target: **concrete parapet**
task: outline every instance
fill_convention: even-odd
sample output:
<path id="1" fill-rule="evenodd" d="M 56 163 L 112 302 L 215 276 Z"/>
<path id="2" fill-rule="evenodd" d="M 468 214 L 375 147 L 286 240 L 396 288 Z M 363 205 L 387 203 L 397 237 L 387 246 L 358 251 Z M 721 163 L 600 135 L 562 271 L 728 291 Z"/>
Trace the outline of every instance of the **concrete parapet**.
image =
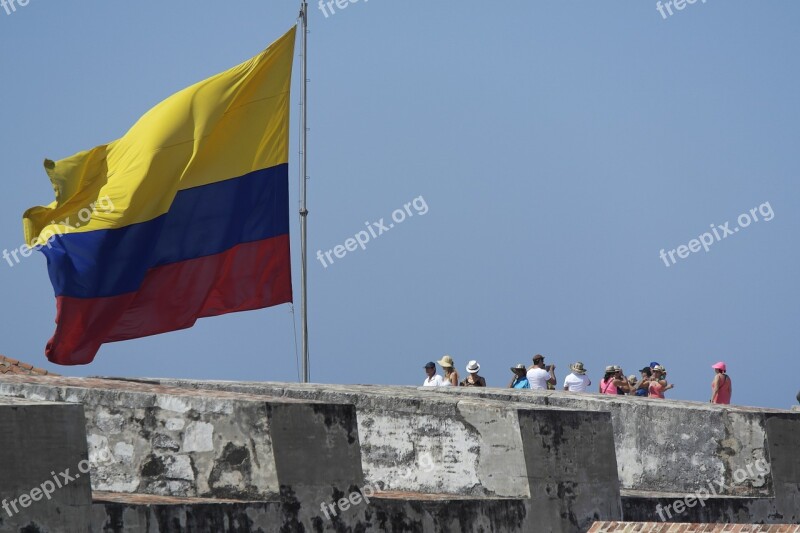
<path id="1" fill-rule="evenodd" d="M 204 532 L 247 533 L 256 532 L 267 533 L 280 530 L 284 524 L 283 507 L 279 501 L 259 502 L 198 498 L 184 498 L 148 495 L 103 493 L 95 493 L 91 516 L 91 531 L 99 533 L 180 533 L 188 531 Z"/>
<path id="2" fill-rule="evenodd" d="M 525 461 L 531 494 L 529 520 L 530 531 L 546 531 L 561 532 L 584 531 L 597 519 L 611 520 L 621 519 L 620 494 L 614 450 L 614 438 L 609 415 L 605 413 L 581 412 L 547 409 L 519 409 L 520 426 L 525 453 Z"/>
<path id="3" fill-rule="evenodd" d="M 752 469 L 757 460 L 769 460 L 766 425 L 767 414 L 785 414 L 800 420 L 800 414 L 786 411 L 667 400 L 547 391 L 528 391 L 491 388 L 427 388 L 323 385 L 174 380 L 160 380 L 165 384 L 186 388 L 224 390 L 351 403 L 359 409 L 359 428 L 365 450 L 364 469 L 368 479 L 376 469 L 371 462 L 375 458 L 387 457 L 401 448 L 383 440 L 383 450 L 372 440 L 379 435 L 365 425 L 365 417 L 378 416 L 391 412 L 395 416 L 414 416 L 423 427 L 431 428 L 439 424 L 439 431 L 460 432 L 458 424 L 435 421 L 449 415 L 449 420 L 457 420 L 457 402 L 468 399 L 497 402 L 501 405 L 519 403 L 584 411 L 602 411 L 611 413 L 620 487 L 627 490 L 645 490 L 667 492 L 690 492 L 711 482 L 721 482 L 724 494 L 735 496 L 768 497 L 773 495 L 772 476 Z M 428 478 L 441 492 L 469 493 L 470 476 L 459 476 L 468 483 Z M 466 431 L 458 437 L 460 442 L 468 443 L 464 450 L 474 449 L 474 439 Z M 387 488 L 407 490 L 430 490 L 430 485 L 421 484 Z M 462 450 L 457 452 L 463 462 L 469 464 L 474 461 Z M 488 495 L 524 496 L 520 493 L 503 494 L 484 492 Z M 412 449 L 410 437 L 404 449 Z"/>
<path id="4" fill-rule="evenodd" d="M 411 490 L 527 498 L 518 480 L 509 477 L 507 483 L 490 485 L 486 476 L 479 477 L 481 460 L 490 460 L 492 447 L 479 445 L 488 441 L 459 413 L 460 402 L 485 402 L 487 409 L 507 409 L 516 404 L 584 411 L 608 412 L 611 416 L 620 489 L 626 491 L 648 491 L 658 500 L 657 494 L 690 494 L 711 484 L 725 497 L 715 503 L 732 517 L 744 499 L 751 501 L 750 507 L 762 521 L 776 522 L 791 509 L 800 486 L 795 477 L 776 478 L 776 457 L 792 457 L 785 447 L 791 445 L 791 431 L 777 427 L 798 422 L 800 414 L 791 411 L 712 405 L 703 403 L 548 391 L 524 391 L 503 389 L 382 387 L 370 386 L 305 385 L 278 383 L 163 381 L 167 384 L 188 388 L 205 388 L 353 403 L 357 407 L 364 451 L 363 463 L 367 481 L 371 481 L 383 458 L 401 456 L 425 448 L 443 458 L 451 456 L 455 465 L 468 465 L 462 472 L 456 468 L 426 476 L 406 478 L 401 490 Z M 397 432 L 397 437 L 383 439 L 388 424 L 401 417 L 419 418 L 428 440 L 405 430 Z M 382 477 L 396 479 L 396 470 L 385 469 Z M 453 435 L 457 444 L 448 444 L 448 435 Z M 506 449 L 507 458 L 514 458 L 513 450 Z M 770 438 L 769 433 L 785 436 Z M 764 472 L 757 465 L 768 465 Z M 655 508 L 648 503 L 640 508 Z M 783 422 L 770 422 L 775 417 Z M 414 442 L 423 442 L 419 449 Z"/>
<path id="5" fill-rule="evenodd" d="M 800 507 L 799 412 L 572 393 L 481 389 L 317 385 L 11 376 L 0 378 L 0 396 L 83 404 L 93 489 L 117 494 L 100 497 L 91 508 L 91 523 L 105 531 L 176 531 L 186 529 L 232 531 L 472 531 L 585 531 L 594 520 L 658 520 L 657 509 L 715 482 L 720 490 L 706 502 L 669 520 L 777 522 L 797 521 Z"/>
<path id="6" fill-rule="evenodd" d="M 747 533 L 751 532 L 766 533 L 800 533 L 800 526 L 786 524 L 766 526 L 741 527 L 740 529 L 733 529 L 729 525 L 720 523 L 716 524 L 694 523 L 687 522 L 675 524 L 669 524 L 645 522 L 596 522 L 587 533 L 638 533 L 642 532 L 653 533 L 694 532 L 702 531 L 708 533 L 736 532 Z"/>
<path id="7" fill-rule="evenodd" d="M 253 394 L 282 395 L 294 398 L 348 402 L 356 405 L 366 483 L 378 490 L 455 494 L 480 498 L 510 498 L 522 500 L 547 519 L 527 526 L 553 527 L 552 531 L 569 531 L 573 528 L 588 527 L 589 521 L 598 517 L 621 518 L 621 513 L 611 417 L 608 413 L 594 412 L 579 413 L 546 406 L 528 407 L 517 402 L 505 402 L 428 393 L 424 390 L 394 388 L 292 385 L 288 384 L 219 384 L 225 389 Z M 172 386 L 194 387 L 191 382 L 168 382 Z M 549 460 L 547 471 L 536 471 L 536 465 Z M 552 439 L 544 445 L 541 431 L 550 432 Z M 566 494 L 567 498 L 558 504 L 558 498 Z M 194 384 L 203 388 L 206 382 Z M 585 453 L 593 448 L 595 455 Z"/>
<path id="8" fill-rule="evenodd" d="M 454 391 L 455 395 L 472 397 L 476 394 L 487 399 L 513 401 L 585 411 L 605 411 L 611 413 L 614 430 L 616 453 L 622 489 L 670 492 L 689 492 L 716 480 L 723 485 L 723 494 L 755 497 L 772 496 L 772 476 L 768 473 L 763 475 L 753 468 L 758 460 L 769 461 L 765 426 L 767 413 L 789 413 L 785 411 L 633 397 L 560 392 L 514 391 L 491 389 L 475 392 L 466 389 Z"/>
<path id="9" fill-rule="evenodd" d="M 14 376 L 0 379 L 0 395 L 21 395 L 83 404 L 90 461 L 92 465 L 92 486 L 94 490 L 113 492 L 134 492 L 150 494 L 268 500 L 281 494 L 273 457 L 265 399 L 227 393 L 212 394 L 148 385 L 90 379 Z"/>
<path id="10" fill-rule="evenodd" d="M 0 397 L 0 531 L 88 531 L 91 507 L 90 479 L 87 458 L 87 449 L 83 407 L 79 405 Z"/>
<path id="11" fill-rule="evenodd" d="M 765 415 L 770 464 L 772 471 L 773 483 L 777 510 L 776 517 L 786 523 L 800 523 L 800 415 L 767 413 Z"/>
<path id="12" fill-rule="evenodd" d="M 728 496 L 707 496 L 704 491 L 700 501 L 694 493 L 689 494 L 673 493 L 651 493 L 635 491 L 629 492 L 625 491 L 622 497 L 623 517 L 628 521 L 658 522 L 671 524 L 687 522 L 708 523 L 745 524 L 784 523 L 784 519 L 779 511 L 776 498 L 759 498 Z M 676 503 L 680 504 L 676 510 Z"/>
<path id="13" fill-rule="evenodd" d="M 81 432 L 80 442 L 88 452 L 92 470 L 92 487 L 97 491 L 264 501 L 308 499 L 313 492 L 315 501 L 325 494 L 363 482 L 355 411 L 352 406 L 280 399 L 225 392 L 193 391 L 150 384 L 91 379 L 14 376 L 0 379 L 0 396 L 22 396 L 84 404 L 85 418 L 75 425 Z"/>
<path id="14" fill-rule="evenodd" d="M 157 496 L 97 494 L 92 512 L 93 531 L 108 533 L 182 533 L 189 531 L 224 533 L 323 532 L 338 533 L 344 531 L 367 533 L 420 533 L 424 532 L 461 533 L 472 531 L 491 531 L 497 533 L 530 533 L 525 523 L 526 509 L 522 500 L 443 497 L 404 493 L 383 493 L 372 498 L 367 505 L 363 503 L 329 517 L 319 516 L 275 502 L 255 502 L 190 498 L 172 498 Z"/>

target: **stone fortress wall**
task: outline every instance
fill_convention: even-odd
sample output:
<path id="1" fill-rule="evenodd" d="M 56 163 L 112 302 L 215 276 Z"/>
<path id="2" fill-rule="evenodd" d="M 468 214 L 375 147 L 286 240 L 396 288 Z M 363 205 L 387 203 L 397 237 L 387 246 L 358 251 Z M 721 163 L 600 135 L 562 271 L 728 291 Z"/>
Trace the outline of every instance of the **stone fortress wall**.
<path id="1" fill-rule="evenodd" d="M 663 508 L 690 494 L 715 489 L 702 502 L 666 519 L 677 522 L 800 523 L 800 412 L 597 395 L 496 389 L 425 388 L 143 379 L 113 379 L 15 375 L 0 377 L 0 431 L 0 502 L 16 499 L 17 512 L 0 511 L 0 531 L 74 531 L 120 532 L 225 531 L 433 531 L 562 532 L 587 531 L 595 521 L 662 521 Z M 19 498 L 68 467 L 73 474 L 84 459 L 90 472 L 36 501 Z"/>

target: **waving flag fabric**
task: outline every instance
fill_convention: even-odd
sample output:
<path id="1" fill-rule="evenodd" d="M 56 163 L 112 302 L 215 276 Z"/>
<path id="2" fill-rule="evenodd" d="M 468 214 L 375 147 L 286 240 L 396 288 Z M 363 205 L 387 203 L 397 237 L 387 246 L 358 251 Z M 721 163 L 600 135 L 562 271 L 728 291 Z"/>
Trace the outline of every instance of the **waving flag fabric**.
<path id="1" fill-rule="evenodd" d="M 57 302 L 56 332 L 45 348 L 48 359 L 55 363 L 69 365 L 91 363 L 101 344 L 191 327 L 198 318 L 266 307 L 291 301 L 288 195 L 288 143 L 290 88 L 295 32 L 293 28 L 255 58 L 173 95 L 146 113 L 121 139 L 56 162 L 44 162 L 55 192 L 56 202 L 27 210 L 23 222 L 26 242 L 45 254 Z"/>

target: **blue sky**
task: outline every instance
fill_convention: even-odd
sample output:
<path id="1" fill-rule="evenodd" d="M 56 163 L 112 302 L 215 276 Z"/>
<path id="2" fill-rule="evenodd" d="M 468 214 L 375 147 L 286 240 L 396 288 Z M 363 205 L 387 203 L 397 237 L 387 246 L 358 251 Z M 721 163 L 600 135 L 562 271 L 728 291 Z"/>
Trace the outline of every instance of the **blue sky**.
<path id="1" fill-rule="evenodd" d="M 798 343 L 798 230 L 800 86 L 798 63 L 800 5 L 789 0 L 754 3 L 735 0 L 698 2 L 664 20 L 650 0 L 607 2 L 401 2 L 362 0 L 326 17 L 313 3 L 310 9 L 309 281 L 312 381 L 334 383 L 421 384 L 424 363 L 450 353 L 460 369 L 477 358 L 490 385 L 506 386 L 512 365 L 543 352 L 562 380 L 570 362 L 583 360 L 596 384 L 606 364 L 621 364 L 628 374 L 653 360 L 664 363 L 675 386 L 668 398 L 708 401 L 713 362 L 726 360 L 734 383 L 734 404 L 786 407 L 795 402 Z M 50 203 L 53 194 L 41 160 L 58 159 L 120 137 L 146 110 L 176 91 L 253 56 L 294 24 L 299 2 L 238 0 L 233 8 L 221 2 L 174 0 L 167 2 L 31 2 L 8 16 L 0 7 L 0 155 L 3 193 L 0 197 L 0 251 L 22 245 L 21 213 L 30 206 Z M 289 306 L 202 320 L 190 330 L 104 346 L 93 365 L 61 368 L 47 363 L 43 350 L 54 329 L 55 305 L 43 255 L 36 254 L 13 267 L 0 262 L 0 353 L 68 375 L 170 376 L 205 379 L 298 380 L 295 339 Z M 330 249 L 419 196 L 428 207 L 326 268 L 313 255 Z M 768 202 L 772 215 L 680 259 L 678 247 L 723 224 Z M 292 132 L 292 212 L 297 210 L 297 114 Z M 299 292 L 297 216 L 292 216 L 296 296 Z M 676 249 L 669 268 L 658 255 Z"/>

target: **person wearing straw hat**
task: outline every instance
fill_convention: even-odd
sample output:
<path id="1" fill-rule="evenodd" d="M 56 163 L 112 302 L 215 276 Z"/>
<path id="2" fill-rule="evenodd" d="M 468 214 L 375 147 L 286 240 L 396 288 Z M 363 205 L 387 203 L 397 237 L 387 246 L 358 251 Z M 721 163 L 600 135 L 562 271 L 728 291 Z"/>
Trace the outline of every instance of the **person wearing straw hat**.
<path id="1" fill-rule="evenodd" d="M 472 359 L 467 366 L 466 369 L 468 373 L 468 377 L 459 384 L 462 386 L 469 386 L 486 387 L 486 383 L 485 378 L 478 375 L 479 369 L 480 371 L 480 366 L 478 362 Z"/>
<path id="2" fill-rule="evenodd" d="M 630 391 L 630 387 L 627 380 L 622 374 L 622 369 L 618 366 L 614 365 L 610 365 L 605 368 L 604 377 L 599 385 L 599 391 L 601 394 L 614 395 L 620 395 Z"/>
<path id="3" fill-rule="evenodd" d="M 665 398 L 664 393 L 675 386 L 667 383 L 663 376 L 665 372 L 663 366 L 657 365 L 652 368 L 652 377 L 648 386 L 649 397 L 663 399 Z"/>
<path id="4" fill-rule="evenodd" d="M 453 359 L 450 355 L 445 355 L 438 362 L 442 368 L 444 373 L 443 382 L 443 386 L 459 386 L 459 375 L 455 368 L 455 364 Z"/>
<path id="5" fill-rule="evenodd" d="M 732 392 L 732 384 L 730 378 L 726 372 L 726 364 L 721 361 L 711 366 L 715 372 L 715 376 L 712 382 L 712 396 L 710 402 L 720 404 L 730 404 Z M 800 402 L 800 393 L 798 399 Z"/>
<path id="6" fill-rule="evenodd" d="M 527 370 L 524 364 L 520 363 L 515 366 L 510 368 L 514 376 L 508 386 L 508 388 L 523 389 L 530 389 L 530 384 L 527 378 L 526 374 Z"/>
<path id="7" fill-rule="evenodd" d="M 571 373 L 565 377 L 563 388 L 565 391 L 576 392 L 586 392 L 591 384 L 591 381 L 586 374 L 586 370 L 582 362 L 577 362 L 570 365 Z"/>

